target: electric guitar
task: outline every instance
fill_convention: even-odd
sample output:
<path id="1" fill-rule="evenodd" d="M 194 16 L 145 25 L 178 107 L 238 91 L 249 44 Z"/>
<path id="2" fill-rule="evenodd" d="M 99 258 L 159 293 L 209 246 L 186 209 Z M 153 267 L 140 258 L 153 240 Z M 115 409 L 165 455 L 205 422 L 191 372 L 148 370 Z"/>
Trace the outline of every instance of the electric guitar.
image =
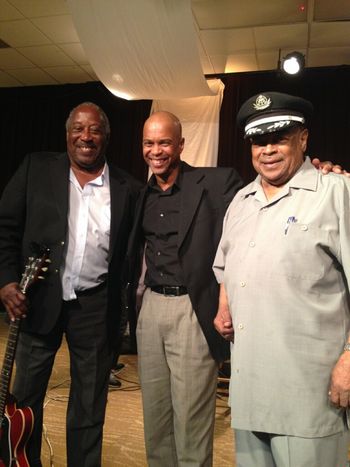
<path id="1" fill-rule="evenodd" d="M 15 355 L 21 322 L 21 318 L 17 318 L 13 321 L 10 320 L 8 338 L 0 378 L 0 467 L 30 467 L 26 454 L 25 449 L 33 429 L 34 421 L 33 412 L 29 407 L 17 408 L 15 398 L 10 394 L 9 389 L 14 363 Z M 43 279 L 42 273 L 46 272 L 45 264 L 51 261 L 48 259 L 49 249 L 34 244 L 32 249 L 36 249 L 35 254 L 28 258 L 19 286 L 22 293 L 25 294 L 30 286 L 35 283 L 38 279 Z"/>

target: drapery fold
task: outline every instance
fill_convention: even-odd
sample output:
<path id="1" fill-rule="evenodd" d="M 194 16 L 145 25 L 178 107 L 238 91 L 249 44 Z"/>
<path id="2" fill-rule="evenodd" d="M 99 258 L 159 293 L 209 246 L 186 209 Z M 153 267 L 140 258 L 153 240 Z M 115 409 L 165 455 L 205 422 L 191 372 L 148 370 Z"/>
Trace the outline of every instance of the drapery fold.
<path id="1" fill-rule="evenodd" d="M 128 99 L 159 99 L 180 98 L 212 95 L 205 81 L 200 61 L 191 8 L 191 0 L 67 0 L 78 35 L 90 63 L 101 82 L 115 95 Z"/>

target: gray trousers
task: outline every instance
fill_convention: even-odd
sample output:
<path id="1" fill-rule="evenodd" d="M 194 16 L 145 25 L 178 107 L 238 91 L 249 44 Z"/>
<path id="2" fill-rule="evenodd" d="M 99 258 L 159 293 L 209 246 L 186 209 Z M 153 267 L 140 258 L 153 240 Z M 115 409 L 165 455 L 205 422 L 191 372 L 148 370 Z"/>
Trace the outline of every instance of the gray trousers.
<path id="1" fill-rule="evenodd" d="M 236 467 L 347 467 L 347 457 L 349 438 L 349 432 L 345 431 L 331 436 L 319 438 L 305 438 L 247 431 L 245 430 L 235 430 L 236 450 Z"/>
<path id="2" fill-rule="evenodd" d="M 208 346 L 193 309 L 188 295 L 177 297 L 166 297 L 147 289 L 144 296 L 137 327 L 137 334 L 139 371 L 142 393 L 146 450 L 149 467 L 210 467 L 212 463 L 217 377 L 218 366 L 211 356 Z"/>

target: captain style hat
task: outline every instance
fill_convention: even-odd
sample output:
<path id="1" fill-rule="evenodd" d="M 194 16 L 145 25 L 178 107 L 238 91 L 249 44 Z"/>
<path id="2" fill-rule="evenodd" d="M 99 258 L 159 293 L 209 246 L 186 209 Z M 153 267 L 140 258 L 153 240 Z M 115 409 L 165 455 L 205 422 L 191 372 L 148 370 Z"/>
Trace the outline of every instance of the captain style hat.
<path id="1" fill-rule="evenodd" d="M 240 127 L 244 128 L 245 138 L 257 136 L 278 131 L 285 130 L 297 125 L 305 125 L 311 117 L 313 110 L 312 104 L 308 101 L 299 97 L 277 92 L 263 92 L 248 99 L 241 107 L 237 116 L 237 122 Z"/>

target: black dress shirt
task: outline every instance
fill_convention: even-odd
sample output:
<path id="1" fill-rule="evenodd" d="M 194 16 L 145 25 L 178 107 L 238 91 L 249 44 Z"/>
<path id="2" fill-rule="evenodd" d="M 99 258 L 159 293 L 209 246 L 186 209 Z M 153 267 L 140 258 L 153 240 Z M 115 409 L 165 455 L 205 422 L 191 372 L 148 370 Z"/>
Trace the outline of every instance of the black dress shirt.
<path id="1" fill-rule="evenodd" d="M 145 280 L 145 284 L 150 287 L 159 285 L 178 286 L 185 286 L 182 272 L 179 264 L 178 253 L 178 237 L 180 217 L 180 200 L 181 180 L 182 176 L 180 172 L 176 181 L 171 187 L 164 191 L 157 185 L 154 175 L 149 180 L 144 210 L 142 227 L 146 241 L 146 247 L 145 254 L 147 269 Z"/>

